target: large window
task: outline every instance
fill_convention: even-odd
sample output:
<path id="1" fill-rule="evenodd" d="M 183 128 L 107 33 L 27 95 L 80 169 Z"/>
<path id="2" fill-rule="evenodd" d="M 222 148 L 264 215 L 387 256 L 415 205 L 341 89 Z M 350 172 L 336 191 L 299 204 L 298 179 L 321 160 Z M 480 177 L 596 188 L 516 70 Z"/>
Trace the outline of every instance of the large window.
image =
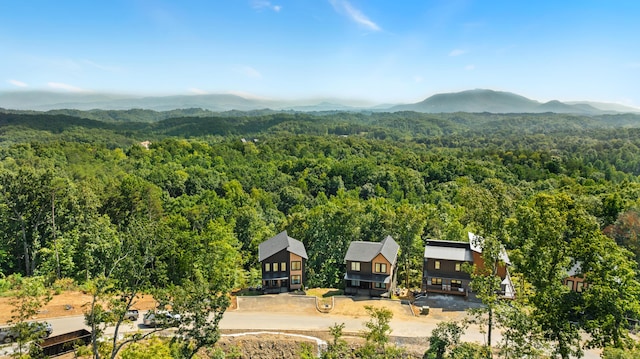
<path id="1" fill-rule="evenodd" d="M 434 263 L 434 268 L 437 270 L 439 270 L 441 265 L 440 261 L 436 260 Z"/>
<path id="2" fill-rule="evenodd" d="M 280 267 L 280 271 L 284 271 L 282 272 L 286 271 L 287 266 L 286 263 L 287 262 L 281 262 Z"/>
<path id="3" fill-rule="evenodd" d="M 455 263 L 455 271 L 459 272 L 460 270 L 461 272 L 461 263 Z"/>
<path id="4" fill-rule="evenodd" d="M 584 283 L 582 282 L 576 282 L 576 291 L 578 292 L 582 292 L 584 289 Z"/>
<path id="5" fill-rule="evenodd" d="M 462 288 L 462 281 L 458 280 L 451 280 L 451 287 L 454 288 Z"/>
<path id="6" fill-rule="evenodd" d="M 301 284 L 301 276 L 299 275 L 292 275 L 291 278 L 291 284 L 293 285 L 297 284 Z"/>
<path id="7" fill-rule="evenodd" d="M 379 289 L 386 289 L 386 285 L 385 283 L 375 282 L 374 284 L 374 288 Z"/>
<path id="8" fill-rule="evenodd" d="M 360 285 L 360 281 L 356 280 L 351 280 L 351 286 L 354 287 L 359 287 Z"/>
<path id="9" fill-rule="evenodd" d="M 301 270 L 301 261 L 294 261 L 292 262 L 291 263 L 291 270 L 293 271 L 297 270 Z"/>
<path id="10" fill-rule="evenodd" d="M 269 272 L 271 269 L 271 265 L 270 263 L 266 263 L 265 262 L 264 267 L 265 272 Z"/>
<path id="11" fill-rule="evenodd" d="M 375 273 L 387 273 L 387 264 L 385 263 L 375 263 Z"/>
<path id="12" fill-rule="evenodd" d="M 442 283 L 442 278 L 431 278 L 431 285 L 441 285 Z"/>
<path id="13" fill-rule="evenodd" d="M 273 263 L 273 271 L 276 272 L 278 271 L 278 263 Z"/>
<path id="14" fill-rule="evenodd" d="M 356 261 L 352 262 L 351 263 L 351 271 L 360 271 L 361 263 L 359 262 L 354 262 Z"/>

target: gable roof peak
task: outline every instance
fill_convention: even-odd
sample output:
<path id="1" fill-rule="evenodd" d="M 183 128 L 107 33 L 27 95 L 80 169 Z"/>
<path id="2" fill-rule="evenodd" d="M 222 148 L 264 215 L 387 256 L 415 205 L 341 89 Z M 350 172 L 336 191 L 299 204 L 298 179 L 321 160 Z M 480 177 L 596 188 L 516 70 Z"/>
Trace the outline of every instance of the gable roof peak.
<path id="1" fill-rule="evenodd" d="M 273 237 L 261 243 L 260 244 L 258 249 L 259 253 L 259 260 L 260 262 L 285 249 L 290 252 L 300 256 L 303 258 L 308 259 L 307 253 L 303 243 L 293 238 L 289 237 L 286 230 L 284 230 Z"/>

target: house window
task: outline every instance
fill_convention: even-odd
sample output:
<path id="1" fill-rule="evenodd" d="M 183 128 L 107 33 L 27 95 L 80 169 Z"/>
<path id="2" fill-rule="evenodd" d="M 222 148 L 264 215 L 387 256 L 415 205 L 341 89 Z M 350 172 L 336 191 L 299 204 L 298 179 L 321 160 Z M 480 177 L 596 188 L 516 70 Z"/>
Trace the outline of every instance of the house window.
<path id="1" fill-rule="evenodd" d="M 566 287 L 570 289 L 571 290 L 573 290 L 574 286 L 574 281 L 572 280 L 566 280 L 566 284 L 565 282 Z"/>
<path id="2" fill-rule="evenodd" d="M 271 266 L 270 263 L 265 263 L 264 266 L 265 270 L 264 268 L 265 272 L 269 272 L 271 270 Z"/>
<path id="3" fill-rule="evenodd" d="M 281 262 L 280 266 L 280 270 L 284 272 L 285 270 L 286 272 L 286 262 Z"/>
<path id="4" fill-rule="evenodd" d="M 292 262 L 291 263 L 291 269 L 292 271 L 297 270 L 301 270 L 301 261 L 294 261 Z"/>
<path id="5" fill-rule="evenodd" d="M 375 282 L 374 284 L 374 288 L 379 289 L 386 289 L 386 285 L 385 283 Z"/>
<path id="6" fill-rule="evenodd" d="M 462 281 L 460 280 L 451 280 L 451 287 L 454 288 L 462 288 Z"/>
<path id="7" fill-rule="evenodd" d="M 351 271 L 360 271 L 361 269 L 360 270 L 361 263 L 359 262 L 351 262 Z"/>
<path id="8" fill-rule="evenodd" d="M 441 285 L 442 283 L 442 278 L 431 278 L 431 285 Z"/>
<path id="9" fill-rule="evenodd" d="M 584 283 L 582 282 L 577 282 L 576 285 L 576 291 L 578 292 L 582 292 L 584 289 Z"/>
<path id="10" fill-rule="evenodd" d="M 385 263 L 375 263 L 375 272 L 378 273 L 387 273 L 387 264 Z"/>
<path id="11" fill-rule="evenodd" d="M 435 261 L 434 263 L 434 267 L 437 271 L 438 270 L 440 269 L 440 265 L 441 265 L 440 261 Z"/>
<path id="12" fill-rule="evenodd" d="M 273 263 L 273 271 L 276 272 L 278 271 L 278 263 Z"/>
<path id="13" fill-rule="evenodd" d="M 351 280 L 351 286 L 354 287 L 359 287 L 360 285 L 360 281 L 356 280 Z"/>
<path id="14" fill-rule="evenodd" d="M 300 284 L 301 282 L 301 276 L 299 275 L 292 275 L 291 278 L 291 284 L 293 285 Z"/>
<path id="15" fill-rule="evenodd" d="M 455 271 L 460 272 L 461 270 L 461 263 L 455 263 Z"/>

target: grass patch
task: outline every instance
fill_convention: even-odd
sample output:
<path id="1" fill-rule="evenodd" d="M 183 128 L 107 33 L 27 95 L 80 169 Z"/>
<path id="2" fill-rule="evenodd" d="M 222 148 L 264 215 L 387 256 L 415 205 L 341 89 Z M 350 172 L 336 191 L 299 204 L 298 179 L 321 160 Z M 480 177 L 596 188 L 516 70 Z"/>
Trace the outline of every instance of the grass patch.
<path id="1" fill-rule="evenodd" d="M 311 288 L 306 291 L 307 295 L 311 296 L 315 296 L 321 299 L 324 298 L 328 298 L 337 295 L 342 295 L 344 290 L 332 288 Z"/>

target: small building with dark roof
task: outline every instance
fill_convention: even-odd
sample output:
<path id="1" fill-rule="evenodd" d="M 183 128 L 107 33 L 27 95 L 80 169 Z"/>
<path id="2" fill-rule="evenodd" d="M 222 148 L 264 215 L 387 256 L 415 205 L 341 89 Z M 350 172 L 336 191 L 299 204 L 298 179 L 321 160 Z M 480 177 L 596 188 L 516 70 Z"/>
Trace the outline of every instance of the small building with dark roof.
<path id="1" fill-rule="evenodd" d="M 345 256 L 346 272 L 345 277 L 345 294 L 376 296 L 390 295 L 391 291 L 395 289 L 396 279 L 396 269 L 399 246 L 391 236 L 387 236 L 382 242 L 373 242 L 355 241 L 351 242 L 349 247 Z"/>
<path id="2" fill-rule="evenodd" d="M 265 293 L 278 293 L 301 289 L 306 279 L 304 268 L 308 257 L 303 243 L 295 239 L 288 236 L 286 230 L 259 244 L 259 260 L 261 264 L 262 274 L 262 288 Z"/>

